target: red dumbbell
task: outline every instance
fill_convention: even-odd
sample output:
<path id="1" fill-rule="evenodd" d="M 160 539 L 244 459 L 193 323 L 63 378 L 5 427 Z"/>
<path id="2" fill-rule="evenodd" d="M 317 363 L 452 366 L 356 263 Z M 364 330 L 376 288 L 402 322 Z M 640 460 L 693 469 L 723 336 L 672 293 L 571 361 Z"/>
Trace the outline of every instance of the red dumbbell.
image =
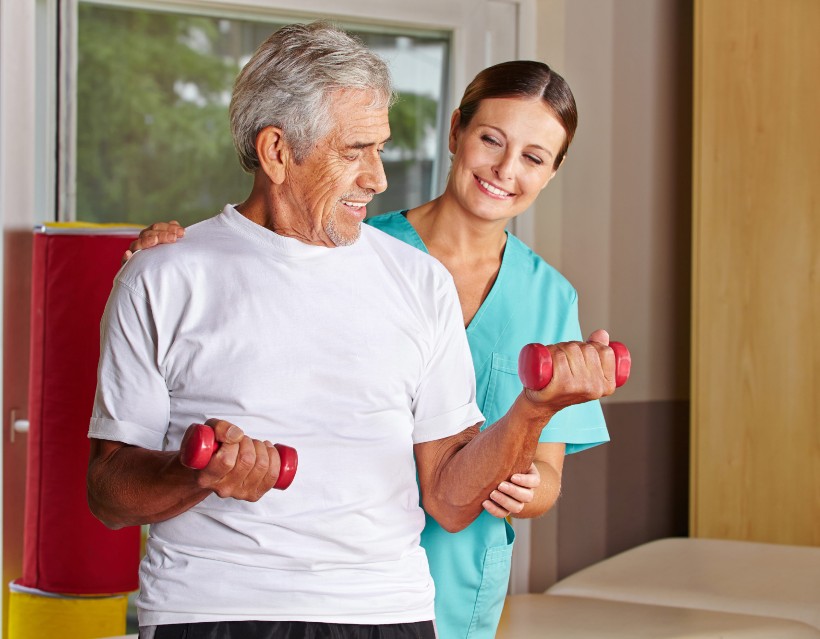
<path id="1" fill-rule="evenodd" d="M 519 376 L 525 388 L 533 390 L 541 390 L 551 381 L 553 373 L 553 364 L 551 354 L 547 346 L 537 343 L 531 343 L 523 347 L 519 355 Z M 615 353 L 616 375 L 616 387 L 622 386 L 629 378 L 631 366 L 631 357 L 627 347 L 622 343 L 613 340 L 609 345 Z"/>
<path id="2" fill-rule="evenodd" d="M 218 450 L 220 443 L 215 440 L 214 429 L 204 424 L 192 424 L 186 431 L 183 437 L 180 448 L 180 460 L 183 465 L 189 468 L 198 470 L 206 467 L 214 453 Z M 275 489 L 284 490 L 289 487 L 295 476 L 298 464 L 298 455 L 294 448 L 281 444 L 273 444 L 280 456 L 280 469 L 278 478 L 274 485 Z"/>

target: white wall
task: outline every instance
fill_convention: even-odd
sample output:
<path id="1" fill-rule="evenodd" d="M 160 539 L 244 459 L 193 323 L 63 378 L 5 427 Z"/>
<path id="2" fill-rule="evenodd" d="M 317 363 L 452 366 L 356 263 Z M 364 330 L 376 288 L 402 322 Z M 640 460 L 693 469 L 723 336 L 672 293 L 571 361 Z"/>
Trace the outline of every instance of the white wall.
<path id="1" fill-rule="evenodd" d="M 9 436 L 12 419 L 12 409 L 20 409 L 17 393 L 7 393 L 6 388 L 19 386 L 12 367 L 7 366 L 8 352 L 3 352 L 4 343 L 15 340 L 15 335 L 8 335 L 8 317 L 21 311 L 27 315 L 28 308 L 18 309 L 5 287 L 10 278 L 15 277 L 17 247 L 10 245 L 15 239 L 18 230 L 31 228 L 35 219 L 35 165 L 36 147 L 34 121 L 36 100 L 35 83 L 35 57 L 25 55 L 29 43 L 35 40 L 35 4 L 16 0 L 0 0 L 0 221 L 4 236 L 0 244 L 0 279 L 4 284 L 3 294 L 0 298 L 0 315 L 4 321 L 3 339 L 0 343 L 0 352 L 4 365 L 0 375 L 3 391 L 0 448 L 0 462 L 2 466 L 3 512 L 0 528 L 3 544 L 3 600 L 7 599 L 6 582 L 19 576 L 20 557 L 22 542 L 20 538 L 24 474 L 25 436 L 18 436 L 13 444 Z M 6 622 L 0 609 L 0 628 Z M 16 557 L 14 562 L 7 561 L 6 556 Z"/>
<path id="2" fill-rule="evenodd" d="M 29 50 L 28 42 L 35 39 L 35 7 L 33 3 L 10 0 L 0 0 L 0 60 L 3 64 L 0 76 L 0 186 L 0 217 L 5 228 L 29 224 L 34 206 L 34 175 L 35 153 L 34 134 L 35 76 L 35 60 L 33 55 L 21 55 Z"/>

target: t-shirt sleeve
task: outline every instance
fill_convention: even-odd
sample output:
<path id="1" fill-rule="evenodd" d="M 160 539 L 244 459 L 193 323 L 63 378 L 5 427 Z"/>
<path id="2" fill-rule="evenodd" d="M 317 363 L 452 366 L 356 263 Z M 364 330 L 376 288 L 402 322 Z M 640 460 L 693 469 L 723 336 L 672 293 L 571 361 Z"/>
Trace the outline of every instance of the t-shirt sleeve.
<path id="1" fill-rule="evenodd" d="M 163 446 L 170 416 L 170 405 L 167 387 L 158 365 L 156 331 L 149 303 L 145 297 L 121 281 L 117 281 L 107 303 L 101 322 L 100 356 L 97 387 L 88 434 L 90 438 L 112 440 L 159 451 Z"/>
<path id="2" fill-rule="evenodd" d="M 539 439 L 540 443 L 565 443 L 567 455 L 610 441 L 600 402 L 596 400 L 567 407 L 557 413 L 544 428 Z M 581 332 L 578 316 L 577 294 L 574 294 L 564 316 L 565 320 L 558 330 L 553 343 L 568 341 L 581 341 L 585 339 Z"/>
<path id="3" fill-rule="evenodd" d="M 483 423 L 484 418 L 476 402 L 475 375 L 468 343 L 462 320 L 462 315 L 454 283 L 449 274 L 441 280 L 434 316 L 431 320 L 432 339 L 433 349 L 412 403 L 415 420 L 413 440 L 418 443 L 444 438 L 458 433 L 471 426 Z"/>

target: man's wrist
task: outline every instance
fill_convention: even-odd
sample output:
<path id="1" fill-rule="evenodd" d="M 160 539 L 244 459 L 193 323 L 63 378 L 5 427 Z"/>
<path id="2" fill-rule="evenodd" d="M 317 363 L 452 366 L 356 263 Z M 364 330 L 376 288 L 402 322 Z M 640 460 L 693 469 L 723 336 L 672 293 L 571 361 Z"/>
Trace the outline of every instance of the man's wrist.
<path id="1" fill-rule="evenodd" d="M 520 409 L 521 413 L 521 418 L 524 422 L 526 427 L 540 432 L 551 419 L 557 411 L 554 410 L 544 402 L 539 400 L 535 397 L 536 391 L 525 388 L 519 396 L 516 402 Z"/>

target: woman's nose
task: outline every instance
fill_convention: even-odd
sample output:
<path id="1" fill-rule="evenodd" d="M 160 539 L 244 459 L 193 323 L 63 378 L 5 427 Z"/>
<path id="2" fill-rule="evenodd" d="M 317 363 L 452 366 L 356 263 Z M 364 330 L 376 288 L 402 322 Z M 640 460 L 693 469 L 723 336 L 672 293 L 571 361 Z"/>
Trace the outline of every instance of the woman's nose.
<path id="1" fill-rule="evenodd" d="M 512 179 L 514 174 L 513 167 L 513 158 L 511 153 L 504 153 L 498 160 L 493 168 L 494 173 L 498 176 L 499 179 L 505 180 Z"/>

